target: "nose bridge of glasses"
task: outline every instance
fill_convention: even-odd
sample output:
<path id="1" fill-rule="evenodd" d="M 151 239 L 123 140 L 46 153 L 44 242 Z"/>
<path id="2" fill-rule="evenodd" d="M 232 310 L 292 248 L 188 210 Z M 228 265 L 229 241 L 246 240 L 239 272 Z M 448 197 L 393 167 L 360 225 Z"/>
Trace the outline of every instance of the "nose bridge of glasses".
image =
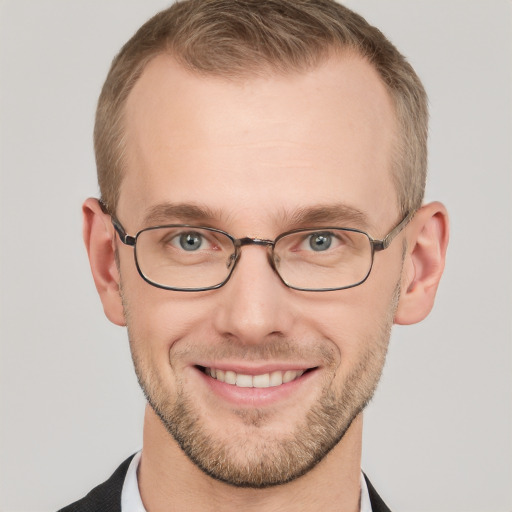
<path id="1" fill-rule="evenodd" d="M 274 241 L 266 239 L 253 238 L 247 237 L 243 237 L 245 238 L 238 239 L 236 244 L 240 247 L 248 245 L 254 245 L 269 246 L 273 247 L 275 243 Z"/>
<path id="2" fill-rule="evenodd" d="M 273 270 L 277 272 L 273 251 L 275 245 L 275 241 L 267 239 L 263 239 L 247 237 L 242 238 L 234 240 L 236 251 L 234 255 L 233 253 L 229 266 L 239 260 L 240 256 L 240 248 L 244 246 L 253 245 L 263 246 L 267 248 L 267 253 L 268 261 Z"/>

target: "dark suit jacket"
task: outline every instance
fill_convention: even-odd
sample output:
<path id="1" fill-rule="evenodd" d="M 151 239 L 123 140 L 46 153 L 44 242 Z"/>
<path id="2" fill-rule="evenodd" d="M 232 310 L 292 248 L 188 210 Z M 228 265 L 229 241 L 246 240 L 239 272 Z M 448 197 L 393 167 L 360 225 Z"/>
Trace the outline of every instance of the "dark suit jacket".
<path id="1" fill-rule="evenodd" d="M 82 499 L 57 511 L 59 512 L 121 512 L 121 494 L 124 481 L 129 465 L 133 456 L 131 456 L 121 464 L 109 479 L 92 490 Z M 371 502 L 373 512 L 391 512 L 388 508 L 365 475 Z"/>

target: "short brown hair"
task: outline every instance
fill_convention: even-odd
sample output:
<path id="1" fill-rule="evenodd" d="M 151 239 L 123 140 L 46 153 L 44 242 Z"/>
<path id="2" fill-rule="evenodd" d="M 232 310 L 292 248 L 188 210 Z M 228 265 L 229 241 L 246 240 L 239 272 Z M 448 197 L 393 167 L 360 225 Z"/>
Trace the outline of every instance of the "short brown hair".
<path id="1" fill-rule="evenodd" d="M 422 84 L 411 66 L 386 37 L 376 28 L 370 25 L 360 16 L 333 0 L 181 0 L 147 21 L 123 47 L 113 62 L 99 98 L 94 134 L 98 179 L 102 200 L 110 212 L 114 213 L 117 206 L 122 178 L 124 148 L 123 114 L 127 97 L 149 61 L 159 54 L 168 53 L 187 69 L 200 74 L 237 78 L 268 70 L 279 72 L 305 71 L 317 65 L 334 52 L 341 50 L 354 51 L 375 67 L 393 100 L 399 129 L 394 160 L 393 178 L 397 193 L 399 210 L 403 213 L 420 208 L 423 198 L 426 178 L 428 117 L 427 98 Z"/>

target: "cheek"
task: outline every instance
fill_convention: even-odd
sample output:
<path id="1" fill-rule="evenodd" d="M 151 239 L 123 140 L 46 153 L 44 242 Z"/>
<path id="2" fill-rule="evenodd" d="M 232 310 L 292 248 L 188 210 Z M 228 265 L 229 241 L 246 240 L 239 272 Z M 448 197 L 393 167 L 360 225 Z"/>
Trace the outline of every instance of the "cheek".
<path id="1" fill-rule="evenodd" d="M 123 294 L 126 317 L 130 340 L 135 351 L 147 361 L 156 366 L 168 366 L 169 351 L 173 345 L 179 343 L 193 332 L 198 337 L 204 337 L 208 324 L 205 308 L 199 305 L 196 297 L 186 295 L 182 293 L 159 289 L 148 284 L 137 275 L 136 279 L 123 281 Z"/>
<path id="2" fill-rule="evenodd" d="M 346 369 L 358 363 L 364 353 L 387 345 L 389 329 L 392 321 L 393 303 L 395 284 L 380 285 L 376 287 L 368 282 L 360 286 L 352 289 L 332 293 L 337 295 L 326 301 L 316 301 L 310 309 L 310 317 L 316 322 L 316 329 L 320 331 L 323 338 L 332 344 L 338 354 L 340 367 Z"/>

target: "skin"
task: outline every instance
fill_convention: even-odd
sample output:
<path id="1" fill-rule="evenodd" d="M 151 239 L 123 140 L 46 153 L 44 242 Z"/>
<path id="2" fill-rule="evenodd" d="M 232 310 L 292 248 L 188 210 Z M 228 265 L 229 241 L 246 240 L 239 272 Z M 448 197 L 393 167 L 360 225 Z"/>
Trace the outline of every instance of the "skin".
<path id="1" fill-rule="evenodd" d="M 431 309 L 443 267 L 448 235 L 446 211 L 440 203 L 425 205 L 385 252 L 377 253 L 370 278 L 358 288 L 324 293 L 299 292 L 286 287 L 270 268 L 264 247 L 247 246 L 230 281 L 222 289 L 196 293 L 173 292 L 154 288 L 140 278 L 133 262 L 133 249 L 118 242 L 109 219 L 92 198 L 84 204 L 84 234 L 95 281 L 109 320 L 128 327 L 132 352 L 139 377 L 147 391 L 161 407 L 171 411 L 180 393 L 186 395 L 203 431 L 228 450 L 231 461 L 242 467 L 268 457 L 285 441 L 304 429 L 308 412 L 321 403 L 327 390 L 351 410 L 334 426 L 343 437 L 321 461 L 301 477 L 283 485 L 257 489 L 235 487 L 207 476 L 186 456 L 149 405 L 145 417 L 143 453 L 138 477 L 141 494 L 146 510 L 254 510 L 358 510 L 362 425 L 361 407 L 370 398 L 384 363 L 391 324 L 420 322 Z M 332 57 L 317 68 L 301 74 L 272 75 L 236 81 L 194 75 L 179 67 L 170 56 L 159 56 L 150 63 L 129 96 L 126 108 L 126 168 L 116 214 L 129 234 L 164 221 L 208 225 L 236 235 L 272 239 L 285 230 L 306 226 L 297 223 L 297 211 L 319 207 L 350 208 L 358 215 L 331 220 L 332 215 L 313 224 L 361 228 L 380 239 L 400 220 L 391 174 L 393 140 L 397 136 L 392 102 L 373 68 L 357 56 Z M 219 394 L 195 366 L 199 364 L 261 373 L 270 367 L 316 368 L 291 386 L 289 392 L 269 396 Z M 172 203 L 200 206 L 210 214 L 203 218 L 168 217 L 147 219 L 154 206 Z M 118 248 L 119 272 L 113 255 Z"/>

